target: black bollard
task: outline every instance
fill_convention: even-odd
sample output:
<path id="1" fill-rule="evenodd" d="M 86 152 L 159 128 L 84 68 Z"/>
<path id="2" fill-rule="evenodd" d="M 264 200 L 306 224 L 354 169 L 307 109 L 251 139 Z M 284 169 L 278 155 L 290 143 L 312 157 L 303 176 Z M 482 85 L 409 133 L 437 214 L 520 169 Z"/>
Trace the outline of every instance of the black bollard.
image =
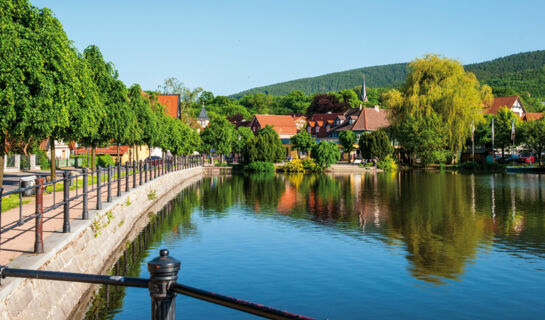
<path id="1" fill-rule="evenodd" d="M 83 197 L 82 204 L 83 202 L 82 219 L 87 221 L 88 217 L 88 170 L 87 168 L 83 168 Z M 76 183 L 77 185 L 77 181 L 76 179 Z"/>
<path id="2" fill-rule="evenodd" d="M 152 301 L 152 320 L 175 320 L 176 316 L 176 305 L 175 301 L 176 293 L 170 291 L 170 285 L 176 282 L 181 263 L 176 259 L 169 257 L 169 251 L 163 248 L 160 252 L 160 256 L 148 262 L 148 270 L 150 273 L 150 279 L 148 287 Z"/>
<path id="3" fill-rule="evenodd" d="M 69 210 L 70 212 L 69 193 L 71 174 L 71 173 L 72 172 L 68 171 L 64 173 L 63 194 L 63 208 L 64 206 L 63 215 L 63 233 L 67 233 L 70 232 L 70 220 L 69 222 L 70 217 Z"/>

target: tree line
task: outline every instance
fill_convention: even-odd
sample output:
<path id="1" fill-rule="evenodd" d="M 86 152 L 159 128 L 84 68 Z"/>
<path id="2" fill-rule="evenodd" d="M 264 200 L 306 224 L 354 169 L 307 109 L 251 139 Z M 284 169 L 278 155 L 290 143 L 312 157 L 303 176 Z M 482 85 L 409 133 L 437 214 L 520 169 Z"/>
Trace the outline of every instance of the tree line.
<path id="1" fill-rule="evenodd" d="M 26 0 L 7 0 L 0 2 L 0 71 L 0 114 L 0 186 L 3 179 L 5 154 L 19 142 L 25 144 L 25 150 L 37 145 L 44 139 L 49 139 L 52 155 L 51 178 L 55 180 L 55 140 L 74 141 L 79 145 L 93 148 L 110 144 L 143 145 L 162 148 L 176 154 L 189 154 L 198 146 L 198 134 L 183 122 L 166 116 L 156 99 L 156 93 L 143 93 L 139 85 L 135 84 L 128 88 L 118 77 L 118 72 L 111 62 L 106 62 L 97 46 L 90 45 L 81 53 L 72 45 L 61 24 L 47 8 L 41 9 L 34 7 Z M 95 168 L 94 151 L 91 165 Z"/>

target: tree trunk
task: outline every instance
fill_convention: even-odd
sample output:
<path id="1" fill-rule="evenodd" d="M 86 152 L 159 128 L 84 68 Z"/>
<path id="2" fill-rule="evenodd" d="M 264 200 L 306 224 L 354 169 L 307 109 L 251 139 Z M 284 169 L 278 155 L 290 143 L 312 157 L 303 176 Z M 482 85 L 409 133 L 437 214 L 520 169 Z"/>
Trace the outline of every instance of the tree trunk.
<path id="1" fill-rule="evenodd" d="M 134 158 L 135 162 L 138 162 L 139 161 L 139 157 L 138 150 L 139 146 L 135 145 L 134 148 Z"/>
<path id="2" fill-rule="evenodd" d="M 91 170 L 96 170 L 96 147 L 94 146 L 92 146 L 91 151 Z"/>
<path id="3" fill-rule="evenodd" d="M 50 164 L 51 162 L 50 168 L 51 180 L 56 180 L 56 158 L 55 143 L 55 139 L 56 138 L 52 137 L 50 139 L 50 159 L 51 157 Z"/>
<path id="4" fill-rule="evenodd" d="M 4 186 L 3 185 L 4 167 L 4 158 L 5 160 L 4 150 L 0 150 L 0 187 Z"/>
<path id="5" fill-rule="evenodd" d="M 504 151 L 504 147 L 500 148 L 502 149 L 502 157 L 506 156 L 505 155 Z"/>
<path id="6" fill-rule="evenodd" d="M 119 151 L 120 145 L 121 144 L 117 143 L 117 163 L 120 164 L 121 164 L 120 154 Z"/>

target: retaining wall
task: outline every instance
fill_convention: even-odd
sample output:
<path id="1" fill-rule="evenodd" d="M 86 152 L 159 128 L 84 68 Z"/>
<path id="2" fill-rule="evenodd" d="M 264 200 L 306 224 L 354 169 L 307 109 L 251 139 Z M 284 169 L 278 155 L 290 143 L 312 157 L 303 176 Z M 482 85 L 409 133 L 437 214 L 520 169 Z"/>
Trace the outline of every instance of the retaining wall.
<path id="1" fill-rule="evenodd" d="M 71 222 L 71 233 L 55 233 L 46 238 L 45 245 L 45 253 L 37 255 L 33 254 L 23 254 L 8 264 L 9 268 L 19 268 L 69 272 L 102 274 L 110 268 L 127 242 L 132 240 L 149 221 L 148 213 L 154 213 L 160 209 L 185 187 L 201 179 L 204 172 L 203 168 L 199 167 L 166 174 L 116 198 L 110 203 L 103 203 L 103 210 L 89 210 L 89 220 L 75 220 Z M 15 278 L 2 279 L 0 290 L 0 319 L 67 319 L 80 318 L 87 307 L 89 300 L 97 285 L 46 280 L 35 280 Z"/>

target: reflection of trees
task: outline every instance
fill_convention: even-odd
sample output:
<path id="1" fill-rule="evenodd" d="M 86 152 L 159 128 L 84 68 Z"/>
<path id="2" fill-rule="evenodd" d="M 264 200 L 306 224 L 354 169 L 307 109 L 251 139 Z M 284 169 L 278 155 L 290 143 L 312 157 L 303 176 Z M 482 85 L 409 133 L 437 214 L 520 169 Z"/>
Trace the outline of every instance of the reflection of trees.
<path id="1" fill-rule="evenodd" d="M 384 200 L 396 208 L 390 211 L 389 226 L 395 231 L 402 235 L 402 240 L 407 243 L 408 259 L 412 262 L 411 271 L 416 278 L 435 283 L 441 283 L 441 278 L 457 279 L 459 274 L 463 272 L 465 263 L 469 260 L 474 258 L 480 241 L 486 238 L 488 219 L 480 215 L 475 215 L 471 208 L 471 191 L 463 175 L 455 175 L 447 179 L 443 176 L 435 174 L 402 174 L 399 187 L 399 196 Z"/>
<path id="2" fill-rule="evenodd" d="M 204 178 L 203 180 L 201 194 L 202 205 L 204 209 L 211 209 L 206 211 L 209 213 L 224 213 L 235 204 L 242 191 L 242 186 L 243 182 L 240 176 L 235 176 L 231 177 L 225 176 L 216 176 L 218 177 Z"/>
<path id="3" fill-rule="evenodd" d="M 283 193 L 285 188 L 285 184 L 282 177 L 271 174 L 257 173 L 259 174 L 252 174 L 243 176 L 244 181 L 243 185 L 243 189 L 245 200 L 255 206 L 256 213 L 262 210 L 262 209 L 275 210 Z"/>

